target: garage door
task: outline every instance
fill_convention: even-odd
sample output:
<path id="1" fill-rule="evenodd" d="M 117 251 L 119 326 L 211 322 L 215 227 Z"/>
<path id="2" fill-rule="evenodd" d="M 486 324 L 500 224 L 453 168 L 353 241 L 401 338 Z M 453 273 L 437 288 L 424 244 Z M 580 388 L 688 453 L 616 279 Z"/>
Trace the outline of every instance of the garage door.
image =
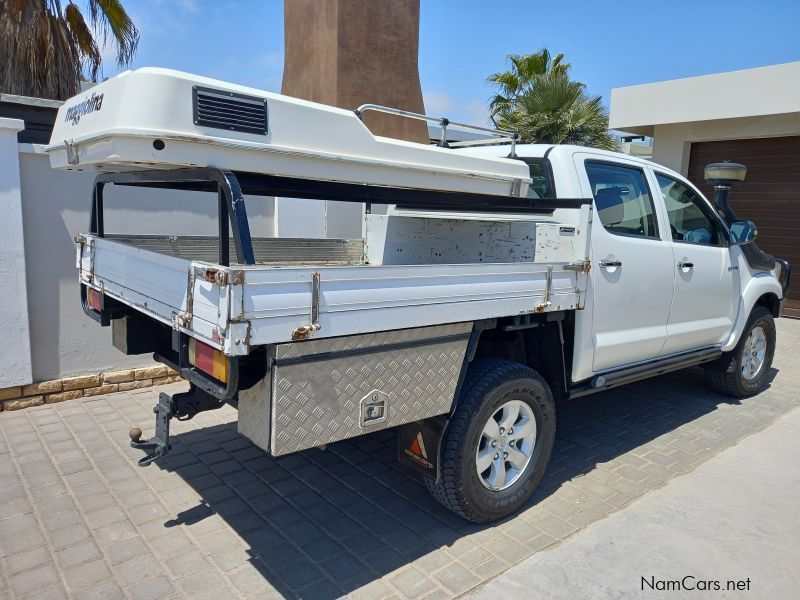
<path id="1" fill-rule="evenodd" d="M 690 156 L 689 179 L 699 187 L 707 197 L 713 198 L 713 189 L 703 183 L 703 169 L 706 164 L 726 160 L 742 163 L 749 168 L 745 184 L 731 190 L 731 204 L 739 218 L 752 220 L 758 227 L 759 233 L 757 244 L 765 251 L 777 257 L 788 259 L 796 272 L 790 288 L 785 312 L 786 316 L 800 317 L 800 136 L 785 137 L 692 143 Z"/>

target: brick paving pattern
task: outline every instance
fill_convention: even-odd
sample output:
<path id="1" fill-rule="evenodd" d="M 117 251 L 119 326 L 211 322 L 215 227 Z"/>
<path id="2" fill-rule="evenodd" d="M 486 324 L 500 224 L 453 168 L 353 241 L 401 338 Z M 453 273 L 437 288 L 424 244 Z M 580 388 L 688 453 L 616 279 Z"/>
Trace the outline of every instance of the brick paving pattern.
<path id="1" fill-rule="evenodd" d="M 173 453 L 160 463 L 141 470 L 135 462 L 142 454 L 129 448 L 127 432 L 132 423 L 152 430 L 152 407 L 159 391 L 178 391 L 186 385 L 129 391 L 0 414 L 0 598 L 134 598 L 329 598 L 349 594 L 356 598 L 445 598 L 457 596 L 540 550 L 554 544 L 761 429 L 796 406 L 800 372 L 792 363 L 800 351 L 800 321 L 779 321 L 779 347 L 771 386 L 757 397 L 738 402 L 708 390 L 697 368 L 559 405 L 559 432 L 549 472 L 528 508 L 503 522 L 487 526 L 469 524 L 436 505 L 414 474 L 397 465 L 393 432 L 383 432 L 274 460 L 235 432 L 235 411 L 225 408 L 173 426 Z"/>

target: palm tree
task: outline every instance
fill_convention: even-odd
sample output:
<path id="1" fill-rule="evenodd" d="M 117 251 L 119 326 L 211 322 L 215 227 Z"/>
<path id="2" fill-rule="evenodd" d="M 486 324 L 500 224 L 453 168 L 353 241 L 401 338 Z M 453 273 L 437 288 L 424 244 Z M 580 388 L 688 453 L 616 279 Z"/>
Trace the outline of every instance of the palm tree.
<path id="1" fill-rule="evenodd" d="M 569 73 L 571 65 L 565 62 L 563 54 L 552 56 L 546 48 L 533 54 L 520 56 L 512 55 L 508 57 L 511 63 L 511 70 L 493 74 L 488 80 L 498 88 L 498 92 L 490 101 L 490 112 L 493 121 L 498 128 L 517 132 L 522 142 L 535 143 L 576 144 L 606 149 L 617 149 L 617 142 L 608 132 L 608 113 L 602 103 L 601 97 L 588 94 L 583 83 L 570 80 Z"/>
<path id="2" fill-rule="evenodd" d="M 572 65 L 563 62 L 564 54 L 559 54 L 553 57 L 547 49 L 543 48 L 535 53 L 527 55 L 507 55 L 511 65 L 511 70 L 493 74 L 487 80 L 499 88 L 499 92 L 490 102 L 491 115 L 494 115 L 501 111 L 510 109 L 520 94 L 534 81 L 548 75 L 566 74 Z"/>
<path id="3" fill-rule="evenodd" d="M 64 100 L 80 91 L 80 81 L 83 75 L 96 82 L 102 64 L 101 47 L 109 41 L 115 46 L 118 66 L 123 67 L 130 64 L 137 48 L 139 39 L 138 31 L 119 0 L 85 0 L 84 5 L 88 10 L 88 22 L 78 5 L 73 0 L 66 0 L 62 10 L 62 0 L 0 0 L 0 92 Z"/>

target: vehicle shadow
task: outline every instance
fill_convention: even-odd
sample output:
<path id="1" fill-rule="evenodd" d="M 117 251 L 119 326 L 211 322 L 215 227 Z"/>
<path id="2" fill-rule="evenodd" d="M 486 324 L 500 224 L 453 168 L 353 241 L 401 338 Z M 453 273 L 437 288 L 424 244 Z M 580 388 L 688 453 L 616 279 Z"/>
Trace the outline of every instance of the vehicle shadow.
<path id="1" fill-rule="evenodd" d="M 202 499 L 201 503 L 167 521 L 164 527 L 191 526 L 216 513 L 249 547 L 249 560 L 270 585 L 288 597 L 331 597 L 353 591 L 417 559 L 435 561 L 440 547 L 451 547 L 461 539 L 498 525 L 473 525 L 441 507 L 428 494 L 419 476 L 396 463 L 395 432 L 385 431 L 274 459 L 237 434 L 235 422 L 177 434 L 173 438 L 173 453 L 156 464 L 184 479 Z M 707 388 L 701 369 L 691 369 L 576 400 L 561 402 L 558 407 L 558 432 L 550 468 L 526 510 L 550 497 L 559 498 L 568 482 L 637 449 L 718 409 L 722 405 L 740 403 Z M 719 435 L 700 426 L 696 432 L 683 433 L 686 438 Z M 677 449 L 682 441 L 671 439 Z M 523 518 L 516 514 L 506 521 Z"/>

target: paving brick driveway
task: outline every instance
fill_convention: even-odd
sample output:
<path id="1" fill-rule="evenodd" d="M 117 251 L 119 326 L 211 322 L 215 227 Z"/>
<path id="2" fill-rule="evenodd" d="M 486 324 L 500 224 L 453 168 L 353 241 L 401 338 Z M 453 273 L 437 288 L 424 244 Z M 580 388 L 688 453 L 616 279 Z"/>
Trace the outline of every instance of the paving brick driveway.
<path id="1" fill-rule="evenodd" d="M 276 597 L 329 598 L 349 593 L 356 597 L 453 597 L 608 514 L 620 510 L 638 496 L 687 471 L 796 406 L 800 372 L 794 359 L 800 352 L 800 321 L 779 321 L 779 347 L 771 387 L 757 397 L 738 403 L 708 390 L 698 369 L 686 371 L 559 405 L 559 432 L 551 466 L 540 490 L 525 511 L 492 527 L 471 525 L 437 506 L 415 476 L 395 464 L 394 434 L 385 432 L 274 460 L 236 434 L 234 410 L 205 413 L 189 422 L 173 424 L 174 452 L 160 464 L 141 469 L 134 464 L 141 454 L 128 447 L 127 431 L 133 423 L 152 429 L 152 407 L 159 392 L 183 390 L 184 384 L 121 393 L 0 414 L 0 598 L 195 598 Z"/>

